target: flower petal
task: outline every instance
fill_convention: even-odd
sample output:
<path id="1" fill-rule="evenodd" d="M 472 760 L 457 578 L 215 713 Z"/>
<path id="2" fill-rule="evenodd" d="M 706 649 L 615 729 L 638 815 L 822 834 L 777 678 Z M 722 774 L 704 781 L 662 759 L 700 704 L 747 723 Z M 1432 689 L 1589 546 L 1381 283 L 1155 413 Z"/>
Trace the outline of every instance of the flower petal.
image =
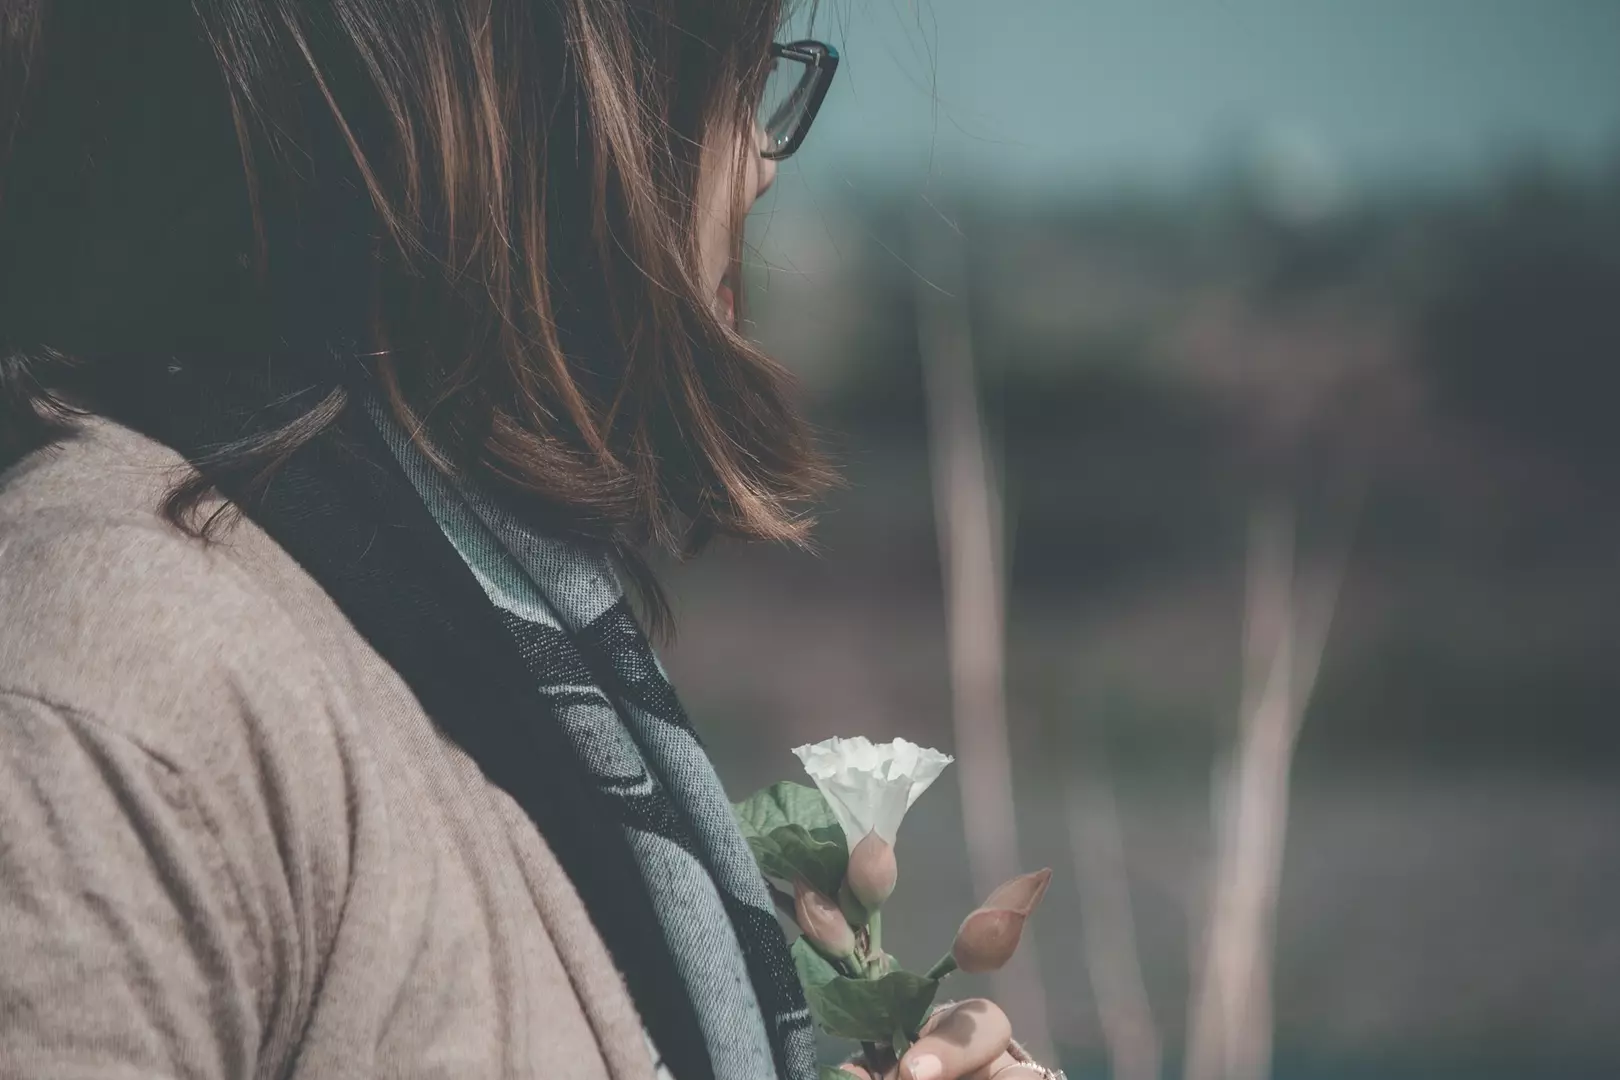
<path id="1" fill-rule="evenodd" d="M 873 792 L 867 784 L 861 782 L 860 774 L 841 772 L 828 778 L 815 780 L 843 831 L 849 850 L 872 829 L 875 815 L 873 805 Z"/>
<path id="2" fill-rule="evenodd" d="M 793 749 L 839 821 L 850 848 L 873 831 L 892 845 L 907 810 L 953 759 L 935 750 L 921 747 L 901 738 L 885 744 L 874 744 L 863 735 L 847 739 L 837 737 Z"/>
<path id="3" fill-rule="evenodd" d="M 870 830 L 892 845 L 896 842 L 898 830 L 910 804 L 909 793 L 910 785 L 902 779 L 898 782 L 880 783 L 871 789 L 871 813 Z"/>
<path id="4" fill-rule="evenodd" d="M 898 738 L 895 742 L 897 763 L 904 757 L 906 761 L 905 773 L 910 779 L 907 807 L 915 803 L 916 799 L 940 776 L 945 768 L 954 761 L 953 757 L 931 748 L 924 748 Z"/>

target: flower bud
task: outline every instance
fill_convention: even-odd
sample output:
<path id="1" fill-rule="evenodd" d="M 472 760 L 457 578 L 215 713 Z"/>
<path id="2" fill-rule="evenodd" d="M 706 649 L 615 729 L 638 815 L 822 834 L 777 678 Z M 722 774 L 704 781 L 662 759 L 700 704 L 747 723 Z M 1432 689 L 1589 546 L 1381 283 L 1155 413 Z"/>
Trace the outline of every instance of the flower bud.
<path id="1" fill-rule="evenodd" d="M 795 919 L 805 937 L 822 953 L 832 959 L 843 960 L 853 955 L 855 947 L 854 933 L 835 902 L 800 879 L 795 882 Z"/>
<path id="2" fill-rule="evenodd" d="M 893 892 L 897 878 L 897 865 L 892 845 L 875 832 L 871 832 L 858 842 L 851 851 L 846 872 L 846 880 L 852 894 L 869 912 L 879 909 Z"/>
<path id="3" fill-rule="evenodd" d="M 982 973 L 1000 969 L 1011 957 L 1019 943 L 1026 919 L 1040 902 L 1050 882 L 1051 869 L 1044 869 L 1014 878 L 998 887 L 980 908 L 969 914 L 960 927 L 952 947 L 952 955 L 959 969 L 968 973 Z"/>

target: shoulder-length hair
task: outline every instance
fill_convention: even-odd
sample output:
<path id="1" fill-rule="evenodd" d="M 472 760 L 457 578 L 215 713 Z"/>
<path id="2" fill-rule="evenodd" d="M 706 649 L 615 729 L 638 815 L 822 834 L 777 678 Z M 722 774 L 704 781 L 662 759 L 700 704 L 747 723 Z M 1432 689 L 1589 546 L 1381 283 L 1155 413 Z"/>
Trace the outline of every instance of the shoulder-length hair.
<path id="1" fill-rule="evenodd" d="M 0 465 L 42 442 L 71 400 L 116 417 L 117 403 L 97 393 L 136 354 L 219 371 L 292 352 L 364 355 L 402 420 L 425 434 L 443 468 L 468 470 L 547 509 L 554 526 L 622 547 L 694 550 L 713 533 L 803 542 L 810 522 L 800 507 L 830 479 L 789 399 L 786 373 L 717 316 L 697 253 L 700 161 L 718 131 L 750 132 L 782 0 L 0 0 Z M 285 430 L 211 454 L 202 478 L 261 473 L 346 407 L 337 390 Z M 203 493 L 195 484 L 170 501 L 177 522 Z"/>

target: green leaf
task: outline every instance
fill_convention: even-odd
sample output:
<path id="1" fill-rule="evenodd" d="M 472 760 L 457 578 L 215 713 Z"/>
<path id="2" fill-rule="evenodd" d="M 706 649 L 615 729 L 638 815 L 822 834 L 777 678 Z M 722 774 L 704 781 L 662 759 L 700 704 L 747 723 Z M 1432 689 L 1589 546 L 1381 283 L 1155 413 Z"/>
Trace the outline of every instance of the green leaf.
<path id="1" fill-rule="evenodd" d="M 849 1071 L 833 1066 L 820 1066 L 818 1073 L 818 1080 L 852 1080 L 852 1075 Z"/>
<path id="2" fill-rule="evenodd" d="M 895 971 L 874 980 L 852 979 L 841 974 L 802 937 L 792 947 L 795 965 L 813 1015 L 823 1030 L 834 1036 L 862 1041 L 893 1043 L 898 1034 L 910 1040 L 920 1028 L 939 989 L 939 982 L 905 971 Z"/>
<path id="3" fill-rule="evenodd" d="M 735 807 L 738 824 L 763 874 L 790 885 L 800 877 L 831 897 L 836 894 L 847 867 L 848 852 L 843 834 L 819 790 L 784 781 L 759 792 Z"/>
<path id="4" fill-rule="evenodd" d="M 841 841 L 843 837 L 836 819 L 819 790 L 792 782 L 780 782 L 754 794 L 734 808 L 744 832 L 765 835 L 784 825 L 797 824 L 813 834 L 818 830 L 833 829 Z"/>

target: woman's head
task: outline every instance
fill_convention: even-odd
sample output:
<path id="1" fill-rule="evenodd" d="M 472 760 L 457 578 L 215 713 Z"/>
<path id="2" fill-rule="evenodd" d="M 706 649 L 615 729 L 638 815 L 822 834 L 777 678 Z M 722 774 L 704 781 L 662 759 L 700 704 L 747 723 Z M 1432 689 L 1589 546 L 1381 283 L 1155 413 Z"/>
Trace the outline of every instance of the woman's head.
<path id="1" fill-rule="evenodd" d="M 688 543 L 711 532 L 797 540 L 807 527 L 795 508 L 826 480 L 776 366 L 737 334 L 726 305 L 742 213 L 772 175 L 760 153 L 755 117 L 783 10 L 778 0 L 13 0 L 0 9 L 0 390 L 35 411 L 54 382 L 93 402 L 118 367 L 155 359 L 202 374 L 279 357 L 334 372 L 333 352 L 367 357 L 398 407 L 423 425 L 448 463 L 532 496 L 569 529 L 623 542 Z"/>

